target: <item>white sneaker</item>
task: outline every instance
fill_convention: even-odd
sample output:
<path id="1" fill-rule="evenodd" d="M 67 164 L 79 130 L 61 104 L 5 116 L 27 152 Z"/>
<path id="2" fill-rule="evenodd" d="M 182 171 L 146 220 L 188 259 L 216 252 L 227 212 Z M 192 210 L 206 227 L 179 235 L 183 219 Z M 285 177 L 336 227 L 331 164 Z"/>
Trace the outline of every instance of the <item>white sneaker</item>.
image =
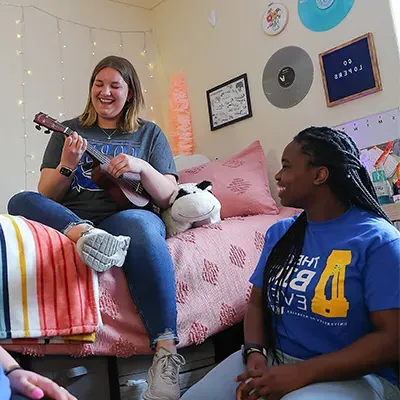
<path id="1" fill-rule="evenodd" d="M 180 367 L 185 364 L 185 360 L 183 356 L 179 354 L 173 354 L 164 348 L 162 346 L 154 356 L 152 364 L 147 373 L 147 380 L 148 388 L 143 396 L 143 400 L 177 400 L 180 398 L 179 375 Z"/>
<path id="2" fill-rule="evenodd" d="M 114 236 L 103 230 L 96 228 L 91 228 L 84 232 L 83 232 L 76 245 L 77 251 L 82 260 L 90 267 L 96 271 L 100 272 L 104 272 L 114 266 L 121 267 L 124 262 L 130 242 L 130 237 L 122 236 Z"/>

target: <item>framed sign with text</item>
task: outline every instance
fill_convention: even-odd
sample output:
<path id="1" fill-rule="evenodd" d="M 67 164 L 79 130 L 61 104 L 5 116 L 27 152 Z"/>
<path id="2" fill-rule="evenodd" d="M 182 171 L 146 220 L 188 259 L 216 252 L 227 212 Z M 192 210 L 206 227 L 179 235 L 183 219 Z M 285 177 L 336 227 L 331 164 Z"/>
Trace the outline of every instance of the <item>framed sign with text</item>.
<path id="1" fill-rule="evenodd" d="M 210 128 L 213 131 L 243 120 L 252 117 L 252 111 L 247 74 L 245 73 L 206 91 L 209 114 Z"/>
<path id="2" fill-rule="evenodd" d="M 372 33 L 368 33 L 320 54 L 319 58 L 327 106 L 330 107 L 362 97 L 382 90 L 382 86 L 376 54 Z"/>

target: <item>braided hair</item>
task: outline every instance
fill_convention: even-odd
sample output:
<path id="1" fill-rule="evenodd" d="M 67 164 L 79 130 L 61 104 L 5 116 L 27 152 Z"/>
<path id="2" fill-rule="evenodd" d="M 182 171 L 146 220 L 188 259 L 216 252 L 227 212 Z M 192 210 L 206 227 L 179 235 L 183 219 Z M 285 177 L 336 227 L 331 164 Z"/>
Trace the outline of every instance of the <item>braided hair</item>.
<path id="1" fill-rule="evenodd" d="M 345 204 L 353 205 L 373 213 L 390 222 L 389 218 L 379 205 L 377 196 L 366 168 L 360 163 L 360 153 L 354 141 L 343 132 L 326 127 L 310 127 L 300 132 L 294 139 L 300 146 L 301 152 L 309 157 L 311 166 L 325 166 L 329 171 L 327 182 L 332 193 Z M 266 263 L 263 278 L 263 314 L 266 339 L 266 346 L 275 363 L 282 363 L 277 350 L 277 329 L 276 319 L 281 317 L 279 310 L 282 305 L 282 295 L 286 289 L 284 283 L 290 281 L 302 251 L 307 224 L 307 215 L 303 211 L 272 249 Z M 271 287 L 275 287 L 272 293 Z"/>

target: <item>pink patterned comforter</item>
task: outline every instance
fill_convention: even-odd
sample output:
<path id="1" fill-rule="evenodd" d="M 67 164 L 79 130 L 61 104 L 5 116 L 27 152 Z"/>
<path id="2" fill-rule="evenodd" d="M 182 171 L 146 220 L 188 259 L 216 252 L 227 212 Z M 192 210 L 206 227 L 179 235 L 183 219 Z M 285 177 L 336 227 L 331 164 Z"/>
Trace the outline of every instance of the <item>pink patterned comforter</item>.
<path id="1" fill-rule="evenodd" d="M 269 226 L 281 219 L 294 215 L 296 210 L 283 208 L 278 215 L 259 215 L 226 219 L 217 224 L 193 229 L 168 239 L 168 244 L 175 266 L 176 272 L 178 319 L 178 332 L 180 339 L 180 348 L 193 344 L 199 344 L 209 337 L 243 319 L 251 287 L 248 280 L 258 261 L 263 245 L 265 233 Z M 100 275 L 100 307 L 104 326 L 98 331 L 96 342 L 89 344 L 39 344 L 26 341 L 4 346 L 8 349 L 32 355 L 57 354 L 66 354 L 78 357 L 93 355 L 115 355 L 119 357 L 128 357 L 133 355 L 150 353 L 148 337 L 130 296 L 123 271 L 119 268 L 114 268 Z"/>

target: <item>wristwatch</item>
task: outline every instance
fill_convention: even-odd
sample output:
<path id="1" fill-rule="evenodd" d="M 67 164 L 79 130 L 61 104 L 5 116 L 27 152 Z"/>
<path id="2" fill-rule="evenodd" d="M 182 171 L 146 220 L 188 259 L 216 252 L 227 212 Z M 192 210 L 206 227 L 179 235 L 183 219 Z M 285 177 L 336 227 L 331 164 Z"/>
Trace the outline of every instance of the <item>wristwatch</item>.
<path id="1" fill-rule="evenodd" d="M 67 177 L 69 177 L 76 171 L 68 167 L 62 166 L 61 166 L 59 170 L 59 173 Z"/>
<path id="2" fill-rule="evenodd" d="M 248 359 L 249 355 L 256 352 L 262 355 L 267 359 L 268 359 L 268 354 L 266 349 L 262 346 L 258 344 L 252 343 L 248 343 L 242 346 L 242 353 L 243 363 L 246 364 Z"/>

